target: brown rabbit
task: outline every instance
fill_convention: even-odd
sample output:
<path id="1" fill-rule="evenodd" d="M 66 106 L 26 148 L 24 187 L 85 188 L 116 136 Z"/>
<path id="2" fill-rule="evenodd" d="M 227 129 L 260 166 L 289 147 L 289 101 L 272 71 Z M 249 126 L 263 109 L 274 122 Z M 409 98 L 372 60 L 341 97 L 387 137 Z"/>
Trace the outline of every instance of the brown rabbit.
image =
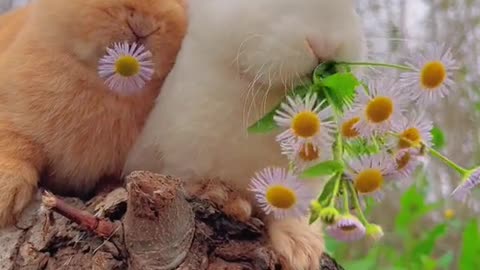
<path id="1" fill-rule="evenodd" d="M 0 54 L 11 44 L 25 23 L 29 10 L 30 5 L 12 10 L 6 13 L 0 15 Z"/>
<path id="2" fill-rule="evenodd" d="M 20 16 L 27 16 L 17 36 L 5 50 L 0 50 L 0 130 L 0 227 L 12 224 L 32 198 L 39 182 L 56 193 L 83 196 L 92 191 L 102 177 L 119 176 L 130 148 L 139 133 L 159 91 L 164 79 L 172 67 L 186 30 L 186 19 L 184 3 L 179 0 L 36 0 Z M 97 74 L 97 62 L 105 53 L 105 49 L 114 42 L 126 41 L 143 43 L 152 53 L 155 70 L 153 78 L 139 94 L 123 97 L 108 89 Z M 9 35 L 8 31 L 0 30 L 0 34 Z"/>

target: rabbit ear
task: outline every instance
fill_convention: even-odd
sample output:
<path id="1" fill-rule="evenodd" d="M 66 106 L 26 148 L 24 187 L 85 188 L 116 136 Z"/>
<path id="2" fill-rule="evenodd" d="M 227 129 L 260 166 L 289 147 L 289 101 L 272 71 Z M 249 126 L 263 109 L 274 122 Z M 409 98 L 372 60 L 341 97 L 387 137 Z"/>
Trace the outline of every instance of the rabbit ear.
<path id="1" fill-rule="evenodd" d="M 188 8 L 188 4 L 189 0 L 178 0 L 179 4 L 184 8 L 186 8 L 184 9 Z"/>

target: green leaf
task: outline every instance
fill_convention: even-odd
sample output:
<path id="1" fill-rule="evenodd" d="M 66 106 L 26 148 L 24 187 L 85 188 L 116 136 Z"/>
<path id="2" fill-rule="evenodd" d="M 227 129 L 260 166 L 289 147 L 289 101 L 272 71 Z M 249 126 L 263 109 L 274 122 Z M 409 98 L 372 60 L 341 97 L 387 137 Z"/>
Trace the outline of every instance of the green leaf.
<path id="1" fill-rule="evenodd" d="M 327 205 L 329 201 L 332 196 L 332 192 L 334 188 L 336 180 L 336 177 L 332 177 L 325 185 L 319 198 L 318 197 L 318 201 L 322 206 L 323 207 L 327 207 Z"/>
<path id="2" fill-rule="evenodd" d="M 341 263 L 344 268 L 347 269 L 371 270 L 378 269 L 378 261 L 380 253 L 380 246 L 376 246 L 370 250 L 366 256 L 358 260 L 345 262 L 346 263 Z"/>
<path id="3" fill-rule="evenodd" d="M 315 69 L 313 73 L 313 79 L 314 83 L 315 83 L 324 79 L 325 78 L 337 73 L 338 71 L 337 66 L 335 62 L 329 61 L 331 62 L 324 62 L 318 65 Z"/>
<path id="4" fill-rule="evenodd" d="M 445 137 L 444 133 L 440 128 L 436 127 L 434 127 L 431 131 L 432 136 L 433 136 L 432 140 L 433 146 L 436 150 L 439 150 L 445 146 Z"/>
<path id="5" fill-rule="evenodd" d="M 448 252 L 438 259 L 438 265 L 441 269 L 442 268 L 447 270 L 452 268 L 450 267 L 454 259 L 454 255 L 453 251 L 448 251 Z"/>
<path id="6" fill-rule="evenodd" d="M 374 138 L 369 141 L 359 139 L 349 142 L 348 141 L 345 145 L 346 150 L 348 151 L 348 155 L 353 158 L 356 157 L 364 155 L 373 155 L 379 152 L 380 148 L 379 146 L 374 143 L 376 143 L 376 139 Z"/>
<path id="7" fill-rule="evenodd" d="M 480 235 L 478 225 L 478 221 L 475 219 L 468 223 L 464 231 L 462 236 L 463 240 L 463 243 L 459 261 L 459 270 L 463 270 L 480 269 L 480 256 L 477 255 L 480 254 L 480 247 L 478 244 L 480 241 Z"/>
<path id="8" fill-rule="evenodd" d="M 309 223 L 310 225 L 312 224 L 319 219 L 320 216 L 318 212 L 314 212 L 312 211 L 309 219 Z"/>
<path id="9" fill-rule="evenodd" d="M 338 241 L 331 237 L 327 237 L 329 236 L 327 234 L 325 238 L 324 237 L 325 242 L 325 246 L 328 254 L 333 257 L 335 258 L 337 252 L 341 251 L 342 248 L 344 248 L 344 244 L 343 243 Z"/>
<path id="10" fill-rule="evenodd" d="M 425 235 L 424 239 L 418 242 L 414 249 L 413 254 L 430 256 L 433 251 L 436 244 L 438 240 L 444 236 L 445 236 L 448 231 L 448 229 L 447 224 L 441 224 L 439 225 L 438 225 L 430 231 Z"/>
<path id="11" fill-rule="evenodd" d="M 400 233 L 406 233 L 410 225 L 420 217 L 420 213 L 424 212 L 426 207 L 425 202 L 424 195 L 420 193 L 416 186 L 412 185 L 401 197 L 401 208 L 396 218 L 396 230 Z"/>
<path id="12" fill-rule="evenodd" d="M 355 76 L 351 73 L 337 73 L 322 80 L 322 85 L 326 87 L 325 91 L 327 91 L 330 97 L 333 104 L 330 104 L 341 111 L 343 111 L 346 106 L 350 105 L 353 101 L 356 93 L 355 90 L 359 85 L 359 82 Z"/>
<path id="13" fill-rule="evenodd" d="M 428 256 L 423 255 L 420 257 L 422 264 L 422 270 L 433 270 L 437 269 L 437 264 L 436 260 Z"/>
<path id="14" fill-rule="evenodd" d="M 306 170 L 302 173 L 301 178 L 316 178 L 322 176 L 330 175 L 338 172 L 342 172 L 344 169 L 344 165 L 339 161 L 334 160 L 330 160 L 330 161 L 323 162 L 310 168 Z"/>
<path id="15" fill-rule="evenodd" d="M 278 127 L 274 119 L 277 110 L 280 106 L 278 105 L 271 111 L 262 118 L 257 122 L 248 128 L 248 132 L 253 133 L 267 133 L 274 130 Z"/>

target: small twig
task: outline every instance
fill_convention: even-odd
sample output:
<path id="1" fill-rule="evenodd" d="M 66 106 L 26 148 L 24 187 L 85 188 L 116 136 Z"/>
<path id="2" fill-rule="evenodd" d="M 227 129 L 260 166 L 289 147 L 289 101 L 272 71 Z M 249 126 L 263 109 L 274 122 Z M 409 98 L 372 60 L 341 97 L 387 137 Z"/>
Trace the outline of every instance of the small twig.
<path id="1" fill-rule="evenodd" d="M 107 238 L 111 236 L 117 230 L 116 225 L 109 221 L 96 217 L 90 213 L 73 207 L 69 205 L 64 201 L 56 197 L 52 193 L 45 191 L 42 196 L 42 202 L 43 206 L 47 209 L 55 212 L 74 222 L 89 231 L 93 232 L 97 235 L 103 238 Z"/>

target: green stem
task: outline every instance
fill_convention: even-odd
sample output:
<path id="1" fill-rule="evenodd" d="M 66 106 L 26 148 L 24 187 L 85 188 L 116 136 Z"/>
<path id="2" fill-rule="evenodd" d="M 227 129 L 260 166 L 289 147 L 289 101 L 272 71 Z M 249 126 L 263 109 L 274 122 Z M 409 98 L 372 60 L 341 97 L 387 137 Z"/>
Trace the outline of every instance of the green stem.
<path id="1" fill-rule="evenodd" d="M 340 133 L 337 133 L 337 135 L 334 152 L 334 159 L 337 160 L 342 160 L 343 152 L 343 141 L 342 137 Z M 332 99 L 330 95 L 327 90 L 326 88 L 324 91 L 326 99 L 334 111 L 334 119 L 338 126 L 340 125 L 340 112 L 333 105 Z"/>
<path id="2" fill-rule="evenodd" d="M 293 162 L 290 162 L 288 168 L 290 172 L 293 172 L 295 167 Z"/>
<path id="3" fill-rule="evenodd" d="M 343 141 L 340 133 L 337 133 L 334 152 L 334 160 L 343 162 L 342 158 L 344 150 L 343 145 Z M 335 184 L 330 203 L 329 204 L 330 207 L 334 207 L 335 198 L 337 197 L 340 187 L 343 172 L 340 172 L 335 175 L 336 179 L 335 180 Z M 329 104 L 333 108 L 334 112 L 334 119 L 338 126 L 339 125 L 340 117 L 340 112 L 333 105 L 333 103 L 331 97 L 328 92 L 326 88 L 324 90 L 325 96 Z"/>
<path id="4" fill-rule="evenodd" d="M 356 66 L 362 66 L 381 67 L 398 69 L 404 71 L 416 71 L 412 68 L 404 65 L 390 64 L 385 63 L 365 62 L 338 62 L 337 64 L 341 65 Z"/>
<path id="5" fill-rule="evenodd" d="M 361 222 L 365 225 L 369 224 L 369 223 L 366 218 L 361 207 L 359 199 L 358 194 L 353 186 L 354 185 L 350 182 L 349 181 L 348 186 L 349 188 L 351 193 L 354 200 L 354 206 L 358 213 L 358 216 Z"/>
<path id="6" fill-rule="evenodd" d="M 427 146 L 427 151 L 433 156 L 440 160 L 444 163 L 449 166 L 463 176 L 469 172 L 470 171 L 458 165 L 454 162 L 439 152 L 432 148 L 428 147 Z"/>
<path id="7" fill-rule="evenodd" d="M 349 208 L 349 204 L 348 193 L 347 185 L 344 180 L 343 182 L 342 180 L 342 187 L 344 198 L 344 212 L 348 214 L 350 210 Z"/>
<path id="8" fill-rule="evenodd" d="M 337 196 L 339 192 L 340 186 L 341 181 L 342 173 L 338 173 L 334 176 L 336 177 L 335 181 L 335 185 L 333 190 L 331 199 L 330 200 L 329 207 L 334 207 L 335 199 Z"/>

